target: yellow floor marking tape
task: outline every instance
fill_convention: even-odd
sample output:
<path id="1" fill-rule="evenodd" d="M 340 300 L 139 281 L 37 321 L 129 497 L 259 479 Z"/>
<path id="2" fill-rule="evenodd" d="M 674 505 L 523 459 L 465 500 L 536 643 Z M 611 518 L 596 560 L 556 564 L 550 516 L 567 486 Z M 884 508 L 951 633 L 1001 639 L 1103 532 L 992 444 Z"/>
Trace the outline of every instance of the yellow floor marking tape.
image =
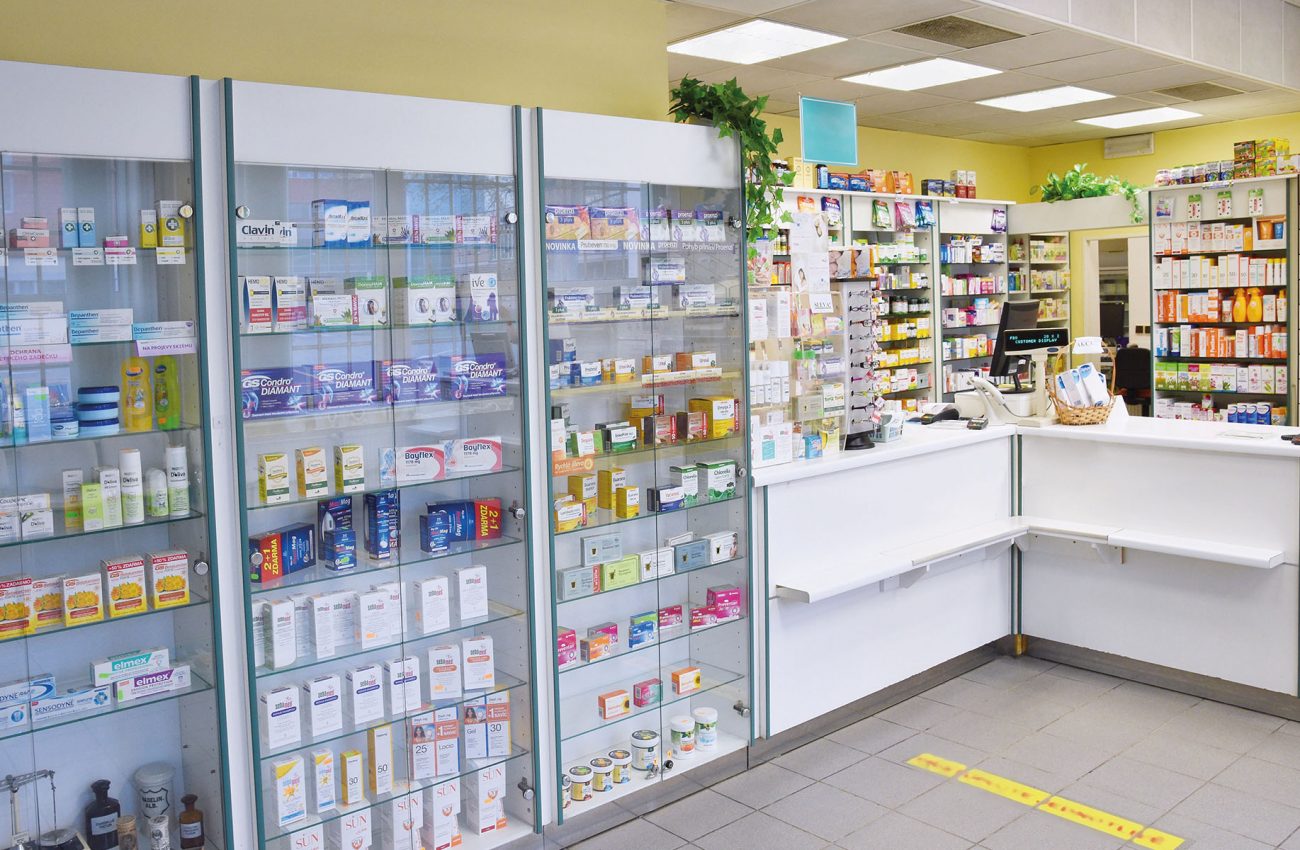
<path id="1" fill-rule="evenodd" d="M 922 753 L 908 760 L 908 764 L 948 778 L 958 777 L 958 781 L 1070 821 L 1153 850 L 1174 850 L 1185 843 L 1184 839 L 1111 814 L 1063 797 L 1051 795 L 1043 791 L 979 769 L 967 770 L 965 765 L 928 753 Z"/>
<path id="2" fill-rule="evenodd" d="M 947 760 L 928 753 L 923 753 L 906 762 L 909 764 L 946 777 L 951 778 L 966 770 L 966 766 L 960 763 Z"/>
<path id="3" fill-rule="evenodd" d="M 1036 807 L 1051 796 L 1049 793 L 982 770 L 973 769 L 959 777 L 958 781 L 1031 807 Z"/>

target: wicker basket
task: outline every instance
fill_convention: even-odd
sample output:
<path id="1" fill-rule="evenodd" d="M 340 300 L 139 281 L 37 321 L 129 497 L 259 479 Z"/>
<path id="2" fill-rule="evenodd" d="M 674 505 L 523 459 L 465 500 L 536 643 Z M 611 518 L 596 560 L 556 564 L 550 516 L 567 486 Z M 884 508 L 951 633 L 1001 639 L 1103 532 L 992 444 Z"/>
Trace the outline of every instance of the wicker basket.
<path id="1" fill-rule="evenodd" d="M 1058 421 L 1064 425 L 1093 425 L 1102 424 L 1106 422 L 1114 406 L 1119 399 L 1115 394 L 1115 371 L 1112 367 L 1110 387 L 1110 401 L 1104 406 L 1075 407 L 1071 405 L 1057 394 L 1054 380 L 1048 380 L 1047 390 L 1050 400 L 1056 410 Z"/>

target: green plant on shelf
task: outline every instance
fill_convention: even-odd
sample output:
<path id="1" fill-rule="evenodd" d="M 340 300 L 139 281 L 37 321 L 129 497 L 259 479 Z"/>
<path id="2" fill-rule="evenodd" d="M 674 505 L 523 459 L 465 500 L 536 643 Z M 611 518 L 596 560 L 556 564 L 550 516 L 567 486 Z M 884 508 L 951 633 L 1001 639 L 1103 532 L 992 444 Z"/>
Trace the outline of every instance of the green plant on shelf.
<path id="1" fill-rule="evenodd" d="M 1031 188 L 1031 194 L 1041 194 L 1042 200 L 1047 203 L 1121 194 L 1133 205 L 1130 217 L 1133 224 L 1141 223 L 1144 217 L 1138 196 L 1141 189 L 1129 181 L 1113 175 L 1104 178 L 1085 170 L 1087 163 L 1077 163 L 1062 175 L 1052 172 L 1048 174 L 1044 182 Z"/>
<path id="2" fill-rule="evenodd" d="M 793 172 L 775 170 L 773 158 L 784 138 L 781 130 L 775 127 L 769 132 L 767 122 L 760 117 L 766 108 L 767 96 L 751 98 L 739 86 L 735 78 L 712 85 L 686 75 L 671 91 L 670 113 L 676 122 L 698 121 L 715 127 L 720 138 L 734 137 L 738 141 L 746 177 L 744 191 L 750 259 L 757 257 L 757 248 L 752 244 L 777 223 L 787 223 L 793 219 L 789 212 L 779 213 L 785 187 L 793 183 Z"/>

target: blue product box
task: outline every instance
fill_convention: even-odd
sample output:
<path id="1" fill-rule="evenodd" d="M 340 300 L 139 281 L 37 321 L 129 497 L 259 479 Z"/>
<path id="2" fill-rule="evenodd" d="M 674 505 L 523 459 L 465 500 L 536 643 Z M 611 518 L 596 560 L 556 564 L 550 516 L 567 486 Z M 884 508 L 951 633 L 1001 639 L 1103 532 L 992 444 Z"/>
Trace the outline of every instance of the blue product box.
<path id="1" fill-rule="evenodd" d="M 313 247 L 342 248 L 347 247 L 349 201 L 336 199 L 317 199 L 312 202 Z"/>
<path id="2" fill-rule="evenodd" d="M 306 410 L 311 400 L 311 380 L 304 381 L 303 375 L 293 368 L 281 367 L 260 369 L 241 371 L 241 399 L 242 415 L 244 419 L 252 419 L 297 414 Z"/>
<path id="3" fill-rule="evenodd" d="M 446 511 L 433 511 L 428 514 L 419 516 L 420 549 L 433 555 L 448 551 L 450 547 L 450 518 Z"/>
<path id="4" fill-rule="evenodd" d="M 375 365 L 374 361 L 355 361 L 345 363 L 321 364 L 299 367 L 299 375 L 312 394 L 313 407 L 318 410 L 336 409 L 368 406 L 378 401 Z"/>
<path id="5" fill-rule="evenodd" d="M 435 358 L 423 357 L 380 361 L 380 381 L 385 403 L 397 405 L 441 400 L 441 378 Z"/>
<path id="6" fill-rule="evenodd" d="M 26 388 L 25 393 L 25 411 L 27 431 L 27 442 L 32 443 L 50 441 L 52 437 L 52 432 L 49 389 L 46 385 Z"/>
<path id="7" fill-rule="evenodd" d="M 367 554 L 373 559 L 386 560 L 394 557 L 400 548 L 400 493 L 395 489 L 365 494 L 365 546 Z"/>
<path id="8" fill-rule="evenodd" d="M 570 337 L 548 340 L 549 350 L 549 363 L 556 364 L 576 361 L 576 345 L 574 339 Z"/>
<path id="9" fill-rule="evenodd" d="M 627 648 L 631 649 L 654 642 L 657 625 L 655 612 L 651 611 L 648 618 L 644 615 L 632 616 L 627 636 Z"/>
<path id="10" fill-rule="evenodd" d="M 477 535 L 476 526 L 476 514 L 475 503 L 471 500 L 458 500 L 438 503 L 431 503 L 426 506 L 428 514 L 442 513 L 446 514 L 448 521 L 448 538 L 450 542 L 474 541 Z"/>
<path id="11" fill-rule="evenodd" d="M 324 535 L 337 529 L 353 529 L 353 499 L 350 495 L 318 500 L 318 512 L 317 525 L 322 543 Z"/>
<path id="12" fill-rule="evenodd" d="M 702 206 L 696 206 L 694 213 L 699 241 L 712 242 L 722 242 L 726 240 L 724 213 L 722 209 L 712 209 Z"/>
<path id="13" fill-rule="evenodd" d="M 336 528 L 323 534 L 321 557 L 326 568 L 335 571 L 343 571 L 352 569 L 357 565 L 356 554 L 356 531 L 350 528 Z"/>
<path id="14" fill-rule="evenodd" d="M 838 190 L 842 191 L 848 189 L 848 182 L 845 177 L 837 173 L 831 173 L 828 178 L 828 188 L 834 190 Z"/>
<path id="15" fill-rule="evenodd" d="M 504 353 L 486 353 L 474 355 L 455 355 L 440 357 L 438 366 L 443 382 L 445 398 L 466 399 L 501 396 L 506 395 L 506 359 Z"/>
<path id="16" fill-rule="evenodd" d="M 857 191 L 866 192 L 870 191 L 870 187 L 866 177 L 859 175 L 850 175 L 848 179 L 848 189 L 851 191 Z"/>
<path id="17" fill-rule="evenodd" d="M 708 539 L 703 539 L 680 544 L 674 547 L 674 565 L 677 572 L 687 571 L 706 566 L 710 563 L 710 548 Z"/>

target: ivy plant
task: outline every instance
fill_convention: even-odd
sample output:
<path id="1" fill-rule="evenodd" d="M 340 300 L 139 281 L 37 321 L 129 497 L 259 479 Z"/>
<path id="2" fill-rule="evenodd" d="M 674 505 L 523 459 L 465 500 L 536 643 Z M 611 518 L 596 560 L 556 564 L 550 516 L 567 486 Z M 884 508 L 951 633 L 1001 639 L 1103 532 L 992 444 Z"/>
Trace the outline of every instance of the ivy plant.
<path id="1" fill-rule="evenodd" d="M 708 84 L 687 75 L 671 91 L 670 113 L 676 122 L 697 121 L 715 126 L 720 138 L 734 137 L 738 140 L 746 178 L 744 185 L 748 238 L 751 243 L 763 237 L 765 230 L 792 219 L 790 214 L 780 212 L 784 188 L 793 183 L 793 174 L 787 170 L 777 171 L 772 160 L 784 138 L 779 128 L 768 129 L 767 122 L 760 117 L 766 108 L 768 97 L 749 98 L 734 78 L 722 83 Z M 750 255 L 757 253 L 751 244 Z"/>
<path id="2" fill-rule="evenodd" d="M 1121 193 L 1132 205 L 1131 220 L 1135 223 L 1142 223 L 1143 213 L 1138 197 L 1140 190 L 1135 184 L 1113 175 L 1105 178 L 1084 170 L 1088 163 L 1078 163 L 1062 175 L 1053 172 L 1048 174 L 1044 182 L 1031 188 L 1031 193 L 1040 193 L 1044 202 L 1068 201 L 1081 198 L 1100 197 Z"/>

